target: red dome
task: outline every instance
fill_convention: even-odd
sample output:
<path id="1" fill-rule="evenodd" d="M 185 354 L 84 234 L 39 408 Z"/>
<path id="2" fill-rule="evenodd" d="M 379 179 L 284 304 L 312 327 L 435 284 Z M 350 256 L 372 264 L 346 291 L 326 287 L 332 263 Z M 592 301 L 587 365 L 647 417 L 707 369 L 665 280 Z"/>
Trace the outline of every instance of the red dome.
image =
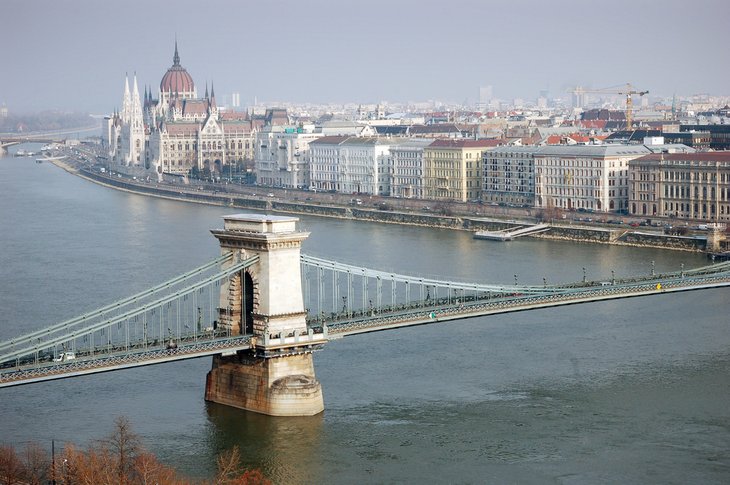
<path id="1" fill-rule="evenodd" d="M 173 66 L 169 68 L 161 80 L 160 87 L 161 92 L 165 93 L 169 92 L 176 93 L 185 93 L 194 91 L 194 84 L 192 78 L 185 68 L 181 66 L 176 43 L 175 48 L 175 52 L 173 60 Z"/>

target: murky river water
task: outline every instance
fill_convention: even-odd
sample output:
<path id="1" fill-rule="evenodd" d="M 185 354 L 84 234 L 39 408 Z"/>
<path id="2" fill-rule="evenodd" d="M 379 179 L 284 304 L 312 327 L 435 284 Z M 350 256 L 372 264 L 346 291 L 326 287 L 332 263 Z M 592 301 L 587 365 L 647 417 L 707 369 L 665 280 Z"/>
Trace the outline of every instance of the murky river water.
<path id="1" fill-rule="evenodd" d="M 51 439 L 85 444 L 108 433 L 116 416 L 127 415 L 147 446 L 168 463 L 193 476 L 208 476 L 218 451 L 238 443 L 249 466 L 259 467 L 277 483 L 728 483 L 730 474 L 730 307 L 727 288 L 599 303 L 472 319 L 350 337 L 330 343 L 315 356 L 316 373 L 324 388 L 326 412 L 314 418 L 271 418 L 203 402 L 203 391 L 210 358 L 160 365 L 0 390 L 0 442 L 20 445 L 33 440 L 49 445 Z M 229 209 L 153 199 L 106 189 L 68 174 L 53 165 L 20 158 L 0 158 L 0 340 L 71 317 L 184 272 L 218 255 L 217 242 L 207 230 L 220 227 Z M 370 267 L 449 278 L 512 283 L 515 275 L 525 284 L 581 280 L 584 266 L 590 279 L 610 279 L 612 269 L 619 275 L 648 273 L 654 260 L 657 272 L 707 264 L 703 256 L 688 253 L 523 239 L 504 244 L 475 240 L 463 232 L 308 217 L 301 217 L 301 227 L 312 232 L 303 252 Z"/>

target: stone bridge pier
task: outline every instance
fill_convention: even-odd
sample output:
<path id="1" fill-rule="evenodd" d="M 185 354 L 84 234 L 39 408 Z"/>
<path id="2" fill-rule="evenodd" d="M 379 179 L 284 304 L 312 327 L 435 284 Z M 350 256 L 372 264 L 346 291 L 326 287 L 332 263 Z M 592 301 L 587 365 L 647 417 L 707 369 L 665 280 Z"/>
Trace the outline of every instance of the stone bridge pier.
<path id="1" fill-rule="evenodd" d="M 312 352 L 326 342 L 326 333 L 315 333 L 307 327 L 301 287 L 300 250 L 302 241 L 310 234 L 296 230 L 298 218 L 255 214 L 238 214 L 224 217 L 224 229 L 211 231 L 219 241 L 223 254 L 234 253 L 234 259 L 229 264 L 257 255 L 259 259 L 257 263 L 243 270 L 220 287 L 219 325 L 230 330 L 232 334 L 253 334 L 251 350 L 215 356 L 206 383 L 206 400 L 274 416 L 304 416 L 319 414 L 324 408 L 321 386 L 314 373 Z"/>

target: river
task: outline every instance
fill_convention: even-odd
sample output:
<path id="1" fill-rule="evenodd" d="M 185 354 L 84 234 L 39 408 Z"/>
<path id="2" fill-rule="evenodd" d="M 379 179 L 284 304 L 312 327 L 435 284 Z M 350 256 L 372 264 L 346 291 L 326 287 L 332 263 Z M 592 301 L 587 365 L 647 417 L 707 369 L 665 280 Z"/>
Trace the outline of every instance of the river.
<path id="1" fill-rule="evenodd" d="M 87 445 L 109 433 L 116 416 L 126 415 L 147 446 L 165 462 L 194 477 L 210 476 L 218 452 L 238 443 L 247 466 L 260 468 L 277 483 L 729 483 L 730 471 L 730 321 L 727 288 L 514 313 L 361 335 L 330 342 L 315 357 L 315 367 L 325 395 L 325 413 L 314 418 L 272 418 L 204 402 L 203 393 L 210 357 L 4 389 L 0 390 L 0 442 L 20 446 L 32 440 L 50 447 L 50 440 Z M 222 215 L 231 209 L 150 198 L 102 187 L 67 173 L 49 163 L 35 164 L 31 158 L 0 158 L 0 340 L 77 315 L 160 282 L 216 257 L 219 249 L 209 229 L 222 227 Z M 503 243 L 475 240 L 466 232 L 300 216 L 300 228 L 311 232 L 302 252 L 369 267 L 462 280 L 533 283 L 581 280 L 584 267 L 589 280 L 650 272 L 653 260 L 657 272 L 707 264 L 704 255 L 663 250 L 526 239 Z"/>

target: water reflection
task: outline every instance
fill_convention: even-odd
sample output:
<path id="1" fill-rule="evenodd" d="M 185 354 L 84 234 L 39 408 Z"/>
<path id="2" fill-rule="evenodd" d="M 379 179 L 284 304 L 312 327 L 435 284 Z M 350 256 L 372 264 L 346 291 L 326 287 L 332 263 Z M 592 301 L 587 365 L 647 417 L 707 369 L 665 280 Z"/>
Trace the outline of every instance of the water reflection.
<path id="1" fill-rule="evenodd" d="M 238 444 L 245 467 L 260 467 L 266 476 L 276 483 L 322 483 L 322 476 L 320 454 L 324 420 L 324 413 L 310 417 L 273 417 L 233 408 L 227 406 L 208 402 L 206 406 L 210 447 L 216 453 L 227 450 Z"/>

